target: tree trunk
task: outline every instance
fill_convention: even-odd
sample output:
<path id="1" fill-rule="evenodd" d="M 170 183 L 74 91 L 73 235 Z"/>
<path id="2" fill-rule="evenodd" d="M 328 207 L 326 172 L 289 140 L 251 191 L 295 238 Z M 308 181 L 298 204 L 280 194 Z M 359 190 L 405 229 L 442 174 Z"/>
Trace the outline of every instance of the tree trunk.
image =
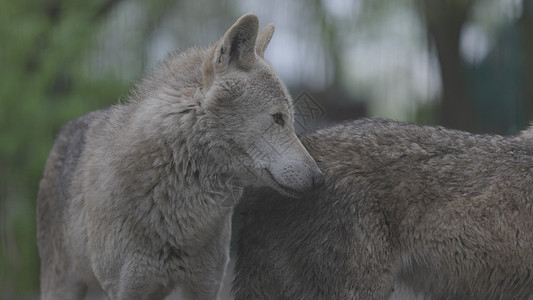
<path id="1" fill-rule="evenodd" d="M 523 0 L 523 13 L 520 20 L 521 46 L 524 59 L 524 93 L 523 98 L 524 116 L 528 122 L 533 121 L 533 0 Z"/>
<path id="2" fill-rule="evenodd" d="M 459 51 L 460 34 L 474 0 L 422 0 L 422 6 L 425 17 L 427 32 L 434 42 L 440 67 L 440 71 L 442 87 L 442 97 L 439 109 L 438 118 L 438 122 L 442 125 L 451 128 L 461 129 L 471 131 L 475 130 L 475 117 L 471 102 L 469 98 L 467 85 L 462 62 Z"/>

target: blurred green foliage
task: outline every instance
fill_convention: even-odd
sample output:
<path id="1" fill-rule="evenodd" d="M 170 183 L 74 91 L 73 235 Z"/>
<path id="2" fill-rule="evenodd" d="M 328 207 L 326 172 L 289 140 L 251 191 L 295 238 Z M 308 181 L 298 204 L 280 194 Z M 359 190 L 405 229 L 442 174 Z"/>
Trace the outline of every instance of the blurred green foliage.
<path id="1" fill-rule="evenodd" d="M 54 136 L 62 124 L 88 111 L 116 103 L 120 95 L 125 95 L 127 85 L 117 78 L 97 76 L 90 76 L 86 62 L 94 45 L 99 19 L 108 2 L 99 1 L 0 1 L 0 112 L 0 297 L 38 289 L 38 259 L 36 243 L 35 202 L 38 185 L 46 158 L 51 148 Z"/>

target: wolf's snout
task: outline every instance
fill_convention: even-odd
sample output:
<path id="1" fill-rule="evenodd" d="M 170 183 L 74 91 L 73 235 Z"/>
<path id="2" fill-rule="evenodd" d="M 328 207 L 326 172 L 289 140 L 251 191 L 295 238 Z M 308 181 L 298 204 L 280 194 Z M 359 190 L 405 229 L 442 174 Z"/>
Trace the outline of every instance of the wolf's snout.
<path id="1" fill-rule="evenodd" d="M 324 176 L 320 170 L 318 170 L 313 176 L 313 181 L 312 188 L 315 189 L 320 187 L 324 185 L 325 181 L 325 177 Z"/>

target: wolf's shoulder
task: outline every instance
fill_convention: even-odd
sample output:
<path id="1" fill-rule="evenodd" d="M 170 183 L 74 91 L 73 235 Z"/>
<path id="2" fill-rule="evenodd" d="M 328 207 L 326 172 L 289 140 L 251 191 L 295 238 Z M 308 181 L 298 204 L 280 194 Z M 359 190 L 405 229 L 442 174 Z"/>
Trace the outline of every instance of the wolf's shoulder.
<path id="1" fill-rule="evenodd" d="M 103 120 L 108 118 L 113 108 L 109 108 L 93 111 L 65 123 L 60 129 L 55 142 L 54 149 L 64 161 L 66 169 L 73 169 L 77 163 L 82 152 L 85 147 L 87 140 L 87 133 L 89 130 L 97 120 Z"/>
<path id="2" fill-rule="evenodd" d="M 73 135 L 79 136 L 81 132 L 82 136 L 94 121 L 98 119 L 106 118 L 109 114 L 112 108 L 110 107 L 108 108 L 92 111 L 69 121 L 63 125 L 61 127 L 58 134 L 58 138 L 65 137 L 73 137 Z"/>
<path id="3" fill-rule="evenodd" d="M 47 162 L 47 168 L 56 168 L 57 172 L 51 184 L 59 191 L 59 196 L 64 198 L 68 194 L 73 176 L 79 163 L 81 155 L 86 146 L 87 132 L 96 120 L 106 118 L 109 113 L 110 108 L 91 112 L 70 121 L 62 125 L 57 135 L 52 149 L 50 155 L 53 161 Z"/>

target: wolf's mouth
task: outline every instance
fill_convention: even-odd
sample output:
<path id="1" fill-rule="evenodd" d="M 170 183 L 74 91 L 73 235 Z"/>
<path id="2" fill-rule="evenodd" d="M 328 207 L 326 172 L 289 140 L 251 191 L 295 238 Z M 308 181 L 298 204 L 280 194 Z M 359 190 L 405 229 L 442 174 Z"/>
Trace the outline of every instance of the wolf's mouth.
<path id="1" fill-rule="evenodd" d="M 283 185 L 276 180 L 271 172 L 266 168 L 264 168 L 268 176 L 267 180 L 266 180 L 271 186 L 271 187 L 275 189 L 283 195 L 288 196 L 294 198 L 298 198 L 302 197 L 302 192 L 292 188 Z"/>

